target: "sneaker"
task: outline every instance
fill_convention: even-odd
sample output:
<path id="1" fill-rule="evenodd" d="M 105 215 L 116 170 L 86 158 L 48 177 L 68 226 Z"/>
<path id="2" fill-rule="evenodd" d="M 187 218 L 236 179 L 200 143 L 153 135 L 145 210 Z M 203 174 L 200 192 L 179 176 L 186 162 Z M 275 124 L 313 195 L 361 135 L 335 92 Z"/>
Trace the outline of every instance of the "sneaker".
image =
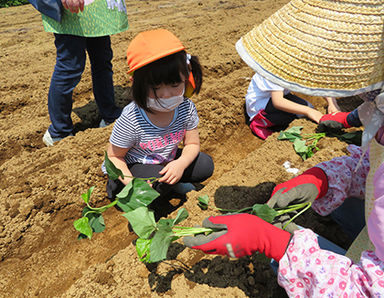
<path id="1" fill-rule="evenodd" d="M 195 186 L 191 183 L 184 183 L 178 182 L 180 183 L 177 183 L 171 187 L 172 191 L 173 191 L 181 195 L 184 195 L 189 192 L 193 190 L 196 190 Z"/>
<path id="2" fill-rule="evenodd" d="M 99 128 L 103 128 L 110 125 L 110 124 L 114 122 L 108 122 L 103 119 L 102 119 L 99 124 Z"/>
<path id="3" fill-rule="evenodd" d="M 47 129 L 42 139 L 45 145 L 49 147 L 49 146 L 53 146 L 55 142 L 57 142 L 63 139 L 65 137 L 52 137 Z M 73 136 L 72 132 L 69 136 Z"/>

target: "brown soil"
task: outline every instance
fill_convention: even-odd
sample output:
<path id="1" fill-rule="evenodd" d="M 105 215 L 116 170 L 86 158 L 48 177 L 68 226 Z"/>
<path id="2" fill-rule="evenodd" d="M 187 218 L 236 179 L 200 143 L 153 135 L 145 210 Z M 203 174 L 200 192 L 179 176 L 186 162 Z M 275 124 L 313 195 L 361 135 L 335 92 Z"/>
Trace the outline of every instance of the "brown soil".
<path id="1" fill-rule="evenodd" d="M 42 137 L 50 122 L 47 110 L 47 93 L 55 61 L 53 35 L 43 31 L 40 15 L 30 5 L 0 9 L 0 129 L 0 296 L 5 297 L 144 297 L 170 296 L 181 297 L 215 297 L 220 296 L 243 297 L 284 297 L 284 293 L 279 287 L 266 259 L 259 254 L 238 260 L 217 256 L 207 256 L 197 251 L 185 248 L 180 242 L 172 244 L 167 261 L 157 264 L 145 265 L 139 262 L 132 241 L 137 237 L 128 230 L 127 221 L 116 208 L 105 213 L 106 231 L 94 236 L 92 240 L 79 241 L 72 222 L 80 216 L 83 204 L 79 195 L 95 184 L 94 204 L 108 204 L 105 191 L 106 178 L 100 170 L 103 155 L 112 127 L 96 128 L 100 120 L 92 92 L 89 62 L 81 82 L 75 90 L 73 116 L 77 135 L 67 138 L 50 148 L 43 146 Z M 234 44 L 244 34 L 289 0 L 183 1 L 139 1 L 127 0 L 130 27 L 128 31 L 112 37 L 115 91 L 118 104 L 124 106 L 128 101 L 127 94 L 129 90 L 125 52 L 129 42 L 138 32 L 159 27 L 167 28 L 176 34 L 192 54 L 198 55 L 204 68 L 205 79 L 202 92 L 193 98 L 199 113 L 202 150 L 212 155 L 215 162 L 215 172 L 200 191 L 188 194 L 187 199 L 173 197 L 159 213 L 174 216 L 174 211 L 182 204 L 191 214 L 184 224 L 191 226 L 199 224 L 207 216 L 217 214 L 212 208 L 202 212 L 196 204 L 196 198 L 206 193 L 218 207 L 238 208 L 266 201 L 275 184 L 293 177 L 282 167 L 285 160 L 302 171 L 320 162 L 345 154 L 346 144 L 334 138 L 326 138 L 319 143 L 321 150 L 305 162 L 294 152 L 291 143 L 277 140 L 277 132 L 264 142 L 252 135 L 245 123 L 243 110 L 244 96 L 253 72 L 237 55 Z M 346 238 L 329 219 L 308 212 L 299 223 L 312 226 L 317 232 L 328 236 L 342 245 L 346 245 Z M 307 120 L 295 120 L 292 125 L 303 125 L 306 133 L 315 131 L 316 125 Z M 325 100 L 309 98 L 318 109 L 325 112 Z M 343 109 L 350 110 L 359 102 L 346 100 L 341 102 Z"/>

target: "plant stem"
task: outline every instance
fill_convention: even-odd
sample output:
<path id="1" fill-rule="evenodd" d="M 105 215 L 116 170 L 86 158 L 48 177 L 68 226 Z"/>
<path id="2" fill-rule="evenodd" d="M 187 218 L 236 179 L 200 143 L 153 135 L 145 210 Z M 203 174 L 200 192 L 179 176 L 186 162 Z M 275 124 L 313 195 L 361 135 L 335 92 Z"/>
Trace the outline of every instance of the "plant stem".
<path id="1" fill-rule="evenodd" d="M 206 228 L 202 227 L 187 227 L 177 226 L 173 226 L 172 229 L 173 235 L 171 236 L 181 237 L 188 236 L 192 236 L 198 234 L 207 233 L 211 233 L 215 231 L 217 231 L 217 229 Z"/>
<path id="2" fill-rule="evenodd" d="M 112 207 L 117 204 L 118 200 L 116 198 L 116 200 L 107 205 L 100 207 L 91 207 L 87 202 L 87 207 L 93 211 L 95 211 L 99 213 L 101 213 L 105 211 L 111 207 Z"/>
<path id="3" fill-rule="evenodd" d="M 278 212 L 278 216 L 282 215 L 283 214 L 287 213 L 300 209 L 305 208 L 304 211 L 308 209 L 311 205 L 311 202 L 305 202 L 300 204 L 290 205 L 285 208 L 280 208 L 275 210 Z M 302 210 L 301 212 L 298 214 L 301 214 Z"/>
<path id="4" fill-rule="evenodd" d="M 291 222 L 296 218 L 302 214 L 303 213 L 310 208 L 312 203 L 310 202 L 308 202 L 306 207 L 290 219 L 283 227 L 284 231 L 285 229 L 288 225 Z"/>

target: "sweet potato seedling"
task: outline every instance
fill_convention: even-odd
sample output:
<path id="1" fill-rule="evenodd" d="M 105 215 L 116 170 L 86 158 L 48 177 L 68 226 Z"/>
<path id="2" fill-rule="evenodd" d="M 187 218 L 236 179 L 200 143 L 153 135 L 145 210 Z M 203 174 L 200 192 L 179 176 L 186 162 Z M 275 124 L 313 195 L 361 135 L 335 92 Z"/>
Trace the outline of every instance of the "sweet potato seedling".
<path id="1" fill-rule="evenodd" d="M 305 203 L 290 205 L 284 208 L 272 208 L 266 204 L 254 204 L 253 206 L 247 207 L 240 209 L 227 209 L 214 207 L 212 208 L 221 212 L 234 214 L 243 213 L 249 213 L 257 216 L 266 221 L 270 223 L 273 222 L 275 218 L 287 213 L 296 212 L 297 210 L 301 210 L 293 216 L 283 227 L 284 230 L 288 225 L 292 221 L 311 207 L 311 202 L 305 202 Z M 204 210 L 208 209 L 209 205 L 209 196 L 205 195 L 197 198 L 199 207 L 203 200 L 204 204 Z"/>
<path id="2" fill-rule="evenodd" d="M 94 186 L 90 188 L 87 192 L 81 195 L 83 200 L 86 204 L 86 206 L 83 210 L 82 217 L 74 222 L 75 229 L 80 232 L 79 239 L 86 238 L 91 239 L 93 234 L 104 231 L 105 225 L 102 213 L 108 209 L 116 205 L 121 208 L 124 212 L 128 212 L 134 210 L 139 207 L 148 206 L 155 199 L 159 196 L 159 193 L 152 188 L 146 181 L 154 182 L 158 178 L 133 178 L 131 182 L 126 185 L 116 197 L 114 201 L 104 206 L 98 207 L 92 207 L 90 204 L 91 195 L 94 189 Z M 118 179 L 118 177 L 124 177 L 123 173 L 118 169 L 114 165 L 108 158 L 107 154 L 105 152 L 105 164 L 108 175 L 111 179 Z"/>
<path id="3" fill-rule="evenodd" d="M 326 133 L 301 134 L 302 126 L 295 126 L 283 131 L 281 131 L 278 137 L 279 140 L 288 140 L 293 143 L 294 149 L 298 155 L 300 155 L 303 160 L 312 157 L 315 152 L 319 150 L 317 146 L 318 141 L 322 138 L 326 136 Z"/>
<path id="4" fill-rule="evenodd" d="M 190 236 L 203 233 L 210 233 L 214 230 L 207 228 L 175 226 L 188 217 L 188 211 L 184 208 L 179 210 L 175 219 L 161 219 L 156 223 L 153 211 L 149 210 L 147 206 L 160 195 L 146 181 L 153 182 L 158 178 L 133 178 L 131 182 L 116 196 L 116 200 L 104 206 L 98 207 L 91 207 L 90 200 L 94 186 L 81 196 L 86 205 L 82 213 L 82 217 L 74 222 L 75 229 L 80 232 L 79 239 L 87 238 L 91 239 L 93 234 L 104 231 L 105 225 L 102 213 L 111 207 L 118 205 L 124 212 L 123 216 L 127 218 L 133 230 L 139 237 L 136 242 L 136 247 L 140 260 L 144 262 L 157 262 L 165 259 L 169 247 L 172 242 L 184 236 Z M 111 179 L 117 179 L 123 176 L 121 170 L 117 169 L 105 153 L 105 164 L 108 174 Z"/>

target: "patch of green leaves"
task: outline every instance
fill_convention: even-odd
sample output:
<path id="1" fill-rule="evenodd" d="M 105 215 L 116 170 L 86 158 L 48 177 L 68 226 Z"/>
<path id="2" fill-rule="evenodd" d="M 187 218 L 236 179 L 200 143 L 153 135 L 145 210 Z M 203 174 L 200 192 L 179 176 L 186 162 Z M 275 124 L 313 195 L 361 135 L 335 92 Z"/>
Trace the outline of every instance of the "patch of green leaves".
<path id="1" fill-rule="evenodd" d="M 295 126 L 283 131 L 281 131 L 278 137 L 278 140 L 287 140 L 293 143 L 294 151 L 304 160 L 313 156 L 314 153 L 320 149 L 317 146 L 318 141 L 322 138 L 325 137 L 326 133 L 318 133 L 308 134 L 302 135 L 301 132 L 302 126 Z"/>
<path id="2" fill-rule="evenodd" d="M 198 203 L 197 205 L 203 210 L 207 210 L 209 205 L 209 196 L 207 195 L 202 195 L 204 196 L 199 196 L 198 199 Z"/>
<path id="3" fill-rule="evenodd" d="M 75 229 L 80 232 L 78 239 L 82 239 L 86 238 L 91 239 L 93 234 L 101 232 L 105 230 L 105 223 L 102 214 L 104 212 L 117 204 L 124 212 L 132 211 L 140 207 L 146 207 L 155 199 L 159 196 L 159 193 L 152 188 L 146 181 L 148 179 L 133 178 L 130 183 L 128 183 L 116 197 L 116 200 L 104 206 L 98 207 L 92 207 L 90 204 L 90 199 L 95 187 L 91 187 L 84 193 L 81 196 L 86 205 L 82 213 L 82 217 L 74 222 Z M 121 170 L 117 169 L 114 165 L 108 158 L 107 154 L 105 152 L 105 164 L 107 172 L 109 176 L 118 179 L 118 177 L 124 177 Z"/>

